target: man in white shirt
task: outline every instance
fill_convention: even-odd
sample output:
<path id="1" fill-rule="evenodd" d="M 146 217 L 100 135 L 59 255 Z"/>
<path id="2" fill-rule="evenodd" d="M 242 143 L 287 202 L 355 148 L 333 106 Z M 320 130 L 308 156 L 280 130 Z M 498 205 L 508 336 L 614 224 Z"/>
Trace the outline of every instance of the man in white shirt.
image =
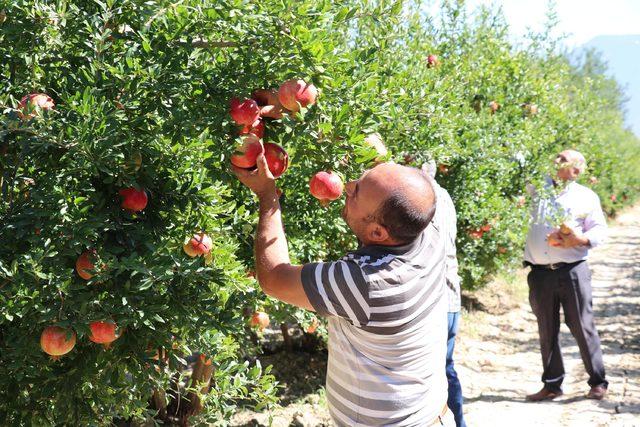
<path id="1" fill-rule="evenodd" d="M 587 264 L 589 249 L 602 243 L 605 239 L 607 226 L 598 196 L 591 190 L 574 181 L 586 169 L 586 162 L 582 154 L 574 150 L 564 150 L 555 158 L 557 180 L 549 180 L 547 186 L 541 191 L 530 190 L 533 197 L 532 218 L 525 249 L 525 264 L 531 267 L 528 277 L 530 305 L 537 318 L 543 366 L 543 388 L 538 392 L 527 396 L 528 401 L 551 400 L 562 394 L 561 386 L 565 373 L 559 343 L 560 316 L 559 311 L 562 306 L 566 322 L 578 345 L 589 378 L 588 383 L 591 388 L 586 397 L 601 400 L 606 394 L 608 384 L 606 380 L 599 337 L 594 322 L 592 307 L 591 273 Z"/>

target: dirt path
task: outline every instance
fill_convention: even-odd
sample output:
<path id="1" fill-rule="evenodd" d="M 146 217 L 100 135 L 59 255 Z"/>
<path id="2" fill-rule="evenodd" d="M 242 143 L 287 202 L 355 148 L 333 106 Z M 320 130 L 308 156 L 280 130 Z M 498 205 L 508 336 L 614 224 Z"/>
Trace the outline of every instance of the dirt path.
<path id="1" fill-rule="evenodd" d="M 466 400 L 465 410 L 467 425 L 472 426 L 573 426 L 577 427 L 598 426 L 640 426 L 640 205 L 619 217 L 611 229 L 608 243 L 592 252 L 590 261 L 593 277 L 594 311 L 604 353 L 604 361 L 610 386 L 607 399 L 600 402 L 588 400 L 583 397 L 588 389 L 587 379 L 577 346 L 565 324 L 561 327 L 561 343 L 567 375 L 563 386 L 565 394 L 554 402 L 530 403 L 524 401 L 524 395 L 537 391 L 541 386 L 541 368 L 536 321 L 526 300 L 504 314 L 494 315 L 483 313 L 473 314 L 466 317 L 469 328 L 462 325 L 458 349 L 459 371 Z"/>
<path id="2" fill-rule="evenodd" d="M 611 227 L 607 244 L 593 251 L 590 260 L 593 276 L 594 310 L 603 348 L 605 365 L 610 386 L 607 399 L 599 402 L 585 399 L 587 377 L 582 364 L 577 346 L 565 324 L 561 327 L 561 343 L 567 375 L 563 386 L 565 394 L 554 402 L 533 403 L 525 402 L 524 396 L 541 388 L 541 365 L 536 322 L 528 303 L 524 271 L 517 272 L 512 286 L 497 282 L 471 296 L 487 307 L 489 311 L 474 311 L 464 314 L 455 355 L 465 398 L 465 414 L 468 427 L 526 427 L 533 426 L 556 427 L 623 427 L 640 427 L 640 205 L 622 214 Z M 270 413 L 245 411 L 237 414 L 231 422 L 232 426 L 331 426 L 323 393 L 296 392 L 296 384 L 302 381 L 313 388 L 318 387 L 326 372 L 325 360 L 310 360 L 310 355 L 301 353 L 286 356 L 301 359 L 308 370 L 301 367 L 307 377 L 288 378 L 284 371 L 275 374 L 287 383 L 284 406 Z M 283 365 L 285 372 L 296 360 L 288 360 L 284 363 L 268 359 L 264 362 Z"/>

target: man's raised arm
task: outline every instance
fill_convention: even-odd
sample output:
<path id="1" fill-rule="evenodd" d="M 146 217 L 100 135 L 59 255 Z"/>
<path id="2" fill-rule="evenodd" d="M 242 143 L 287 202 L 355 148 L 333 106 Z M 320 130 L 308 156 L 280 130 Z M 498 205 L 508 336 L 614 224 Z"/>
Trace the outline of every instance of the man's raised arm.
<path id="1" fill-rule="evenodd" d="M 256 268 L 258 281 L 263 291 L 268 295 L 290 304 L 306 309 L 314 310 L 307 297 L 302 286 L 301 275 L 302 266 L 292 265 L 290 260 L 286 238 L 284 232 L 280 207 L 274 178 L 268 168 L 264 154 L 261 154 L 257 159 L 257 170 L 249 171 L 233 166 L 233 171 L 240 181 L 254 192 L 259 200 L 259 220 L 255 243 Z"/>

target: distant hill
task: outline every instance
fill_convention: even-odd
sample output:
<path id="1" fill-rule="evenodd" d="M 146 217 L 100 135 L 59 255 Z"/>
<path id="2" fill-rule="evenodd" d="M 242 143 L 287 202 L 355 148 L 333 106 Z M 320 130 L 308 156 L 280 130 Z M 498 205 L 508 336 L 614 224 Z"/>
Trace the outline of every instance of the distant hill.
<path id="1" fill-rule="evenodd" d="M 591 48 L 595 48 L 601 52 L 603 58 L 608 64 L 612 76 L 622 85 L 629 100 L 626 106 L 626 122 L 632 129 L 636 135 L 640 136 L 640 35 L 623 35 L 619 36 L 599 36 L 586 43 L 584 47 Z"/>

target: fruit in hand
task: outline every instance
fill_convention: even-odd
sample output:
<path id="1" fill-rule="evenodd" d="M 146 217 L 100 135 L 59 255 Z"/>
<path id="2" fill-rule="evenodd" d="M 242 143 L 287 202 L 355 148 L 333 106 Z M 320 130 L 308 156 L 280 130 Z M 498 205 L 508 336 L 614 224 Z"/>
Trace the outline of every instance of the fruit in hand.
<path id="1" fill-rule="evenodd" d="M 338 199 L 342 194 L 344 189 L 344 185 L 339 175 L 331 171 L 320 171 L 311 178 L 309 185 L 311 194 L 320 201 L 323 206 L 327 206 L 329 202 Z"/>
<path id="2" fill-rule="evenodd" d="M 287 153 L 283 148 L 278 145 L 274 143 L 264 143 L 264 151 L 269 170 L 270 170 L 274 178 L 278 178 L 280 176 L 286 171 L 288 167 L 289 157 Z"/>
<path id="3" fill-rule="evenodd" d="M 265 126 L 262 120 L 259 119 L 251 125 L 244 125 L 239 131 L 239 135 L 253 134 L 259 138 L 263 138 L 265 130 Z"/>
<path id="4" fill-rule="evenodd" d="M 76 335 L 75 331 L 57 326 L 48 326 L 43 331 L 40 338 L 40 343 L 41 349 L 52 357 L 52 359 L 56 360 L 61 356 L 68 353 L 74 348 L 76 341 Z"/>
<path id="5" fill-rule="evenodd" d="M 230 115 L 235 122 L 240 125 L 252 125 L 260 116 L 260 109 L 256 101 L 252 99 L 246 99 L 241 101 L 237 98 L 233 98 L 230 102 Z"/>
<path id="6" fill-rule="evenodd" d="M 260 138 L 253 134 L 249 134 L 242 137 L 242 144 L 236 148 L 230 159 L 231 163 L 236 167 L 248 169 L 256 166 L 256 160 L 259 154 L 262 152 L 263 148 Z"/>
<path id="7" fill-rule="evenodd" d="M 278 91 L 278 99 L 283 107 L 291 111 L 296 112 L 300 110 L 300 107 L 306 107 L 315 103 L 318 93 L 317 88 L 312 84 L 308 84 L 302 80 L 291 79 L 282 84 Z"/>

